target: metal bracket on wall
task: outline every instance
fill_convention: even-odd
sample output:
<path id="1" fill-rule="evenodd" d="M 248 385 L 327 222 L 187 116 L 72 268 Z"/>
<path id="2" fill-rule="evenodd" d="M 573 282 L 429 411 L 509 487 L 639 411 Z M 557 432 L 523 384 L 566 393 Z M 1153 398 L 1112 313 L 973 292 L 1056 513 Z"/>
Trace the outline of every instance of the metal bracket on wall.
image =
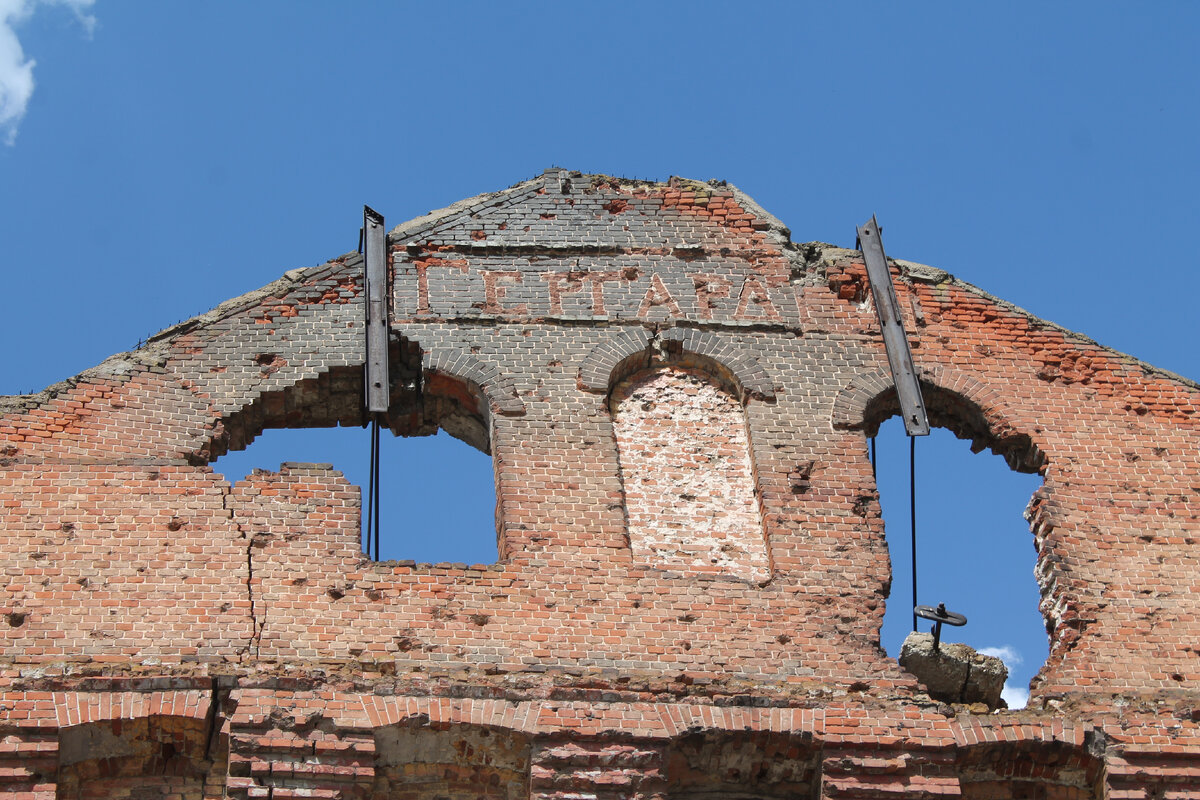
<path id="1" fill-rule="evenodd" d="M 390 398 L 388 368 L 387 259 L 384 217 L 367 206 L 364 206 L 363 238 L 364 242 L 364 295 L 366 299 L 366 325 L 365 394 L 366 410 L 371 414 L 387 412 Z"/>
<path id="2" fill-rule="evenodd" d="M 857 229 L 858 243 L 863 255 L 889 362 L 890 369 L 896 389 L 907 434 L 911 436 L 924 436 L 931 432 L 908 340 L 904 329 L 899 305 L 889 271 L 876 218 L 872 216 L 870 220 Z"/>

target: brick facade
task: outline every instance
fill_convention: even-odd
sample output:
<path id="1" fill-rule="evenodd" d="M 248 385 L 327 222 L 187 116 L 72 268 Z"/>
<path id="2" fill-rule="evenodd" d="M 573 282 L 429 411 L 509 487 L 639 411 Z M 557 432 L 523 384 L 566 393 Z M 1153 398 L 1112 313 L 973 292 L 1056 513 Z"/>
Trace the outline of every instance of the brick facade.
<path id="1" fill-rule="evenodd" d="M 1043 321 L 932 268 L 898 260 L 892 269 L 932 422 L 1004 456 L 1012 468 L 1044 475 L 1030 515 L 1051 651 L 1025 710 L 988 714 L 936 702 L 877 643 L 891 575 L 866 437 L 897 408 L 859 253 L 821 244 L 793 244 L 785 227 L 730 185 L 637 183 L 554 170 L 503 192 L 481 196 L 400 226 L 388 235 L 392 289 L 390 431 L 404 437 L 444 429 L 493 456 L 500 562 L 489 565 L 374 563 L 359 552 L 360 491 L 325 466 L 293 463 L 229 486 L 208 464 L 268 428 L 362 424 L 362 257 L 348 254 L 228 302 L 39 395 L 0 398 L 0 510 L 5 593 L 0 597 L 0 794 L 13 797 L 488 798 L 744 797 L 1200 798 L 1200 388 Z"/>

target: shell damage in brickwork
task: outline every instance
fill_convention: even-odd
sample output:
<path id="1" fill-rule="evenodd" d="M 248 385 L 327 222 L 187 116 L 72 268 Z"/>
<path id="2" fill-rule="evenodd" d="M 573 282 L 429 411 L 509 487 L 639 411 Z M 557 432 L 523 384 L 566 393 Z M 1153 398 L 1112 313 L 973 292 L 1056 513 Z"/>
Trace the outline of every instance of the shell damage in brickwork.
<path id="1" fill-rule="evenodd" d="M 390 406 L 382 421 L 394 435 L 426 435 L 442 428 L 493 455 L 500 562 L 490 565 L 374 563 L 359 551 L 360 491 L 323 464 L 288 464 L 229 486 L 209 463 L 270 427 L 361 425 L 363 344 L 362 260 L 356 253 L 301 271 L 152 337 L 146 345 L 35 395 L 0 399 L 0 791 L 31 798 L 81 796 L 120 773 L 101 793 L 257 798 L 714 796 L 1164 798 L 1200 797 L 1200 392 L 1195 385 L 1051 325 L 930 267 L 893 261 L 893 278 L 932 420 L 1045 480 L 1029 509 L 1051 650 L 1024 711 L 981 715 L 934 699 L 877 644 L 892 575 L 865 438 L 896 406 L 859 252 L 790 241 L 789 230 L 738 190 L 721 182 L 631 182 L 558 170 L 398 226 L 386 239 L 391 269 Z M 109 746 L 108 767 L 78 753 Z"/>
<path id="2" fill-rule="evenodd" d="M 743 409 L 732 395 L 698 370 L 664 369 L 639 373 L 616 386 L 610 400 L 624 488 L 632 554 L 649 565 L 679 568 L 686 572 L 714 571 L 762 582 L 770 573 Z"/>

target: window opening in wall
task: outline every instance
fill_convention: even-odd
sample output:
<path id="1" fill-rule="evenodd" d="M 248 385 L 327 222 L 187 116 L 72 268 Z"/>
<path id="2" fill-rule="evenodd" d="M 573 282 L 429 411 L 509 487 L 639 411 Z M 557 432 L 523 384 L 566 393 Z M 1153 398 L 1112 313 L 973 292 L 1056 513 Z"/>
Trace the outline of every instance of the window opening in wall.
<path id="1" fill-rule="evenodd" d="M 1011 708 L 1024 706 L 1030 681 L 1048 656 L 1048 639 L 1039 609 L 1040 592 L 1034 573 L 1036 555 L 1029 527 L 1021 515 L 1042 480 L 1039 475 L 1013 472 L 1000 456 L 972 453 L 970 444 L 944 428 L 935 428 L 928 437 L 921 437 L 916 447 L 919 603 L 936 606 L 940 602 L 970 619 L 965 628 L 943 628 L 943 639 L 962 642 L 982 652 L 1001 657 L 1010 669 L 1003 696 Z M 895 658 L 912 627 L 909 477 L 910 444 L 902 422 L 894 416 L 880 426 L 876 444 L 876 473 L 894 579 L 881 634 L 882 646 Z M 932 624 L 921 620 L 919 630 L 928 632 Z"/>
<path id="2" fill-rule="evenodd" d="M 495 488 L 492 457 L 440 430 L 433 436 L 397 437 L 383 429 L 380 439 L 381 560 L 403 559 L 431 563 L 485 564 L 498 562 L 495 517 Z M 276 472 L 284 462 L 328 463 L 344 474 L 349 482 L 360 487 L 364 505 L 369 477 L 370 428 L 343 427 L 331 428 L 264 429 L 244 450 L 230 451 L 212 462 L 212 467 L 233 484 L 257 468 Z"/>

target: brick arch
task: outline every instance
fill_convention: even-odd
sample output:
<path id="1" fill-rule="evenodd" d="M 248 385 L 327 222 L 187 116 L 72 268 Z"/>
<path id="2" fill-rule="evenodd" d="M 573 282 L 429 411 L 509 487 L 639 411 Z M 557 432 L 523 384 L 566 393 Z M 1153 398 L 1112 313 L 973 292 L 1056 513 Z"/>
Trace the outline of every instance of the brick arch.
<path id="1" fill-rule="evenodd" d="M 692 354 L 706 358 L 720 365 L 732 375 L 743 393 L 765 399 L 775 398 L 774 387 L 766 371 L 750 353 L 739 345 L 712 332 L 688 328 L 676 328 L 663 333 L 664 349 L 670 350 L 677 348 L 684 354 Z"/>
<path id="2" fill-rule="evenodd" d="M 526 410 L 512 381 L 501 374 L 494 365 L 487 364 L 463 349 L 436 347 L 427 349 L 422 347 L 422 368 L 428 374 L 440 374 L 460 379 L 468 383 L 484 397 L 495 412 L 507 416 L 520 416 L 525 414 Z"/>
<path id="3" fill-rule="evenodd" d="M 1019 415 L 1006 403 L 1002 392 L 974 375 L 948 366 L 938 365 L 919 368 L 919 379 L 931 425 L 950 429 L 959 437 L 971 440 L 975 452 L 986 448 L 1003 457 L 1012 469 L 1021 472 L 1042 472 L 1048 459 L 1026 431 L 1032 429 L 1033 425 L 1021 423 Z M 884 367 L 858 374 L 840 391 L 834 402 L 831 419 L 834 429 L 861 430 L 872 436 L 881 423 L 898 412 L 898 401 L 890 371 Z"/>
<path id="4" fill-rule="evenodd" d="M 203 690 L 183 690 L 179 691 L 125 692 L 116 694 L 60 692 L 53 695 L 56 715 L 62 728 L 72 725 L 151 716 L 168 716 L 203 720 L 210 714 L 211 693 Z"/>
<path id="5" fill-rule="evenodd" d="M 264 429 L 351 426 L 364 425 L 362 391 L 362 365 L 355 364 L 347 366 L 330 366 L 307 378 L 281 384 L 277 390 L 261 392 L 216 419 L 205 439 L 184 457 L 193 463 L 210 463 L 229 451 L 246 448 Z M 424 347 L 418 339 L 401 333 L 392 337 L 390 351 L 394 402 L 412 391 L 404 389 L 405 375 L 412 379 L 420 370 L 435 387 L 440 376 L 466 385 L 466 395 L 460 388 L 441 392 L 457 400 L 464 400 L 468 410 L 486 419 L 490 411 L 505 416 L 521 416 L 526 410 L 511 380 L 501 375 L 495 366 L 486 364 L 472 354 L 455 347 Z M 412 435 L 403 426 L 410 421 L 402 413 L 393 423 L 393 434 Z M 486 443 L 471 442 L 480 449 L 488 452 Z M 477 398 L 486 401 L 487 409 L 480 409 Z M 264 373 L 274 366 L 268 361 L 263 367 Z"/>
<path id="6" fill-rule="evenodd" d="M 698 366 L 709 366 L 701 363 L 706 360 L 716 366 L 717 375 L 734 385 L 743 399 L 748 395 L 766 399 L 775 398 L 775 388 L 766 371 L 750 353 L 739 345 L 710 332 L 689 328 L 674 328 L 663 333 L 659 339 L 664 355 L 659 355 L 652 346 L 652 334 L 644 328 L 625 329 L 616 337 L 593 348 L 585 358 L 579 372 L 579 386 L 587 392 L 606 393 L 622 378 L 650 366 L 657 360 L 689 362 L 699 356 L 702 361 Z"/>
<path id="7" fill-rule="evenodd" d="M 649 348 L 651 333 L 644 328 L 625 328 L 613 338 L 594 347 L 584 359 L 579 372 L 578 384 L 582 390 L 598 393 L 607 393 L 614 380 L 617 367 L 631 362 L 634 371 L 649 365 L 651 356 Z"/>

